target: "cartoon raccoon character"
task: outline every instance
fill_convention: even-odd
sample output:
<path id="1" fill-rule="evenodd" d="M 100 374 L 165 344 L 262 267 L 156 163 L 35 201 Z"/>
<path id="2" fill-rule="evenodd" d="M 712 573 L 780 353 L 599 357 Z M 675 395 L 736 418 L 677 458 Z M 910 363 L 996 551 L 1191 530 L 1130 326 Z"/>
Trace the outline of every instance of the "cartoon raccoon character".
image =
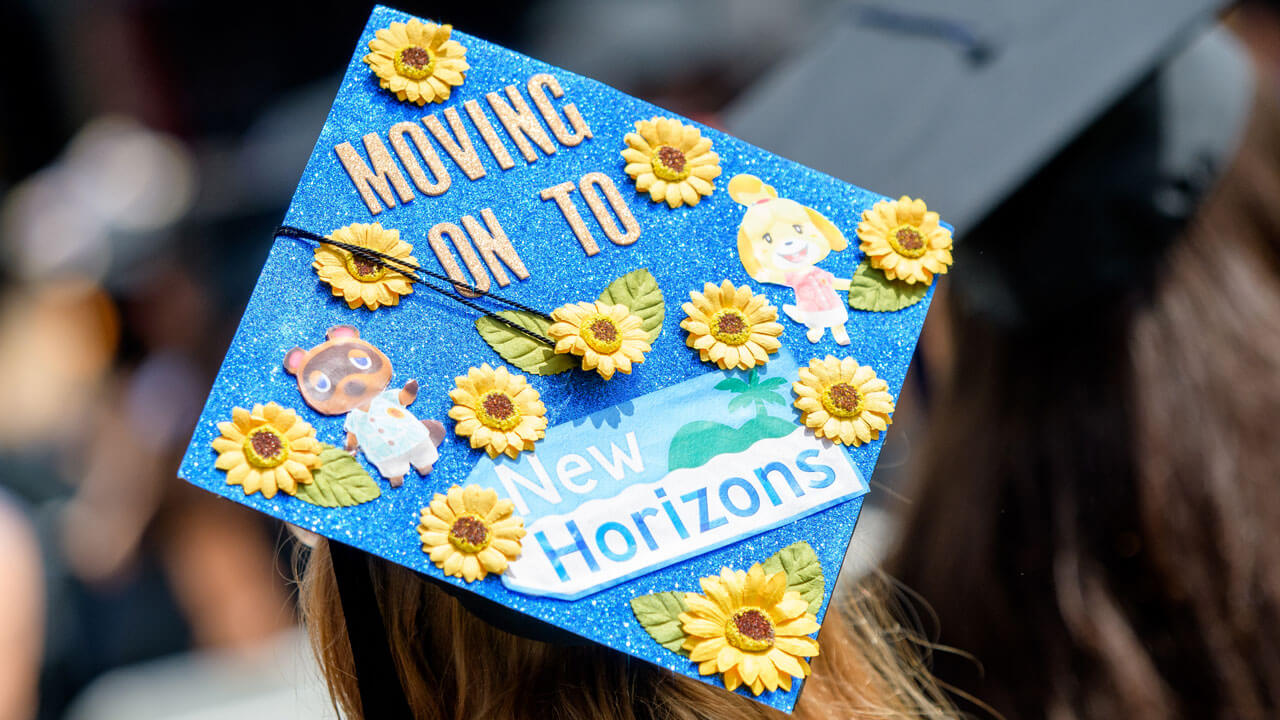
<path id="1" fill-rule="evenodd" d="M 410 379 L 401 389 L 387 389 L 393 370 L 390 360 L 375 346 L 360 338 L 357 328 L 343 325 L 331 328 L 326 335 L 326 341 L 308 350 L 296 346 L 286 354 L 283 364 L 286 371 L 296 377 L 301 394 L 308 405 L 324 415 L 347 415 L 344 425 L 346 450 L 354 453 L 358 448 L 393 487 L 400 487 L 411 465 L 421 476 L 429 473 L 438 457 L 437 447 L 445 437 L 444 425 L 434 420 L 418 420 L 408 408 L 417 398 L 418 382 Z"/>

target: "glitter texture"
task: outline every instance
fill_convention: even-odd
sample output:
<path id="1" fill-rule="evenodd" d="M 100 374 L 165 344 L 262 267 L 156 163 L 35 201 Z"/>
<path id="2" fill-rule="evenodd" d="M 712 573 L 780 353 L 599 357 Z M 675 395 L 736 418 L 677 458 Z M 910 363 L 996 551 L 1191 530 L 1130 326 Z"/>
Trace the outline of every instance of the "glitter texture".
<path id="1" fill-rule="evenodd" d="M 378 6 L 361 35 L 334 104 L 284 221 L 322 235 L 355 222 L 380 222 L 414 245 L 423 268 L 443 272 L 426 240 L 431 227 L 443 221 L 465 226 L 464 218 L 490 208 L 527 267 L 530 277 L 493 290 L 547 312 L 568 302 L 591 301 L 614 279 L 640 267 L 652 270 L 667 300 L 665 328 L 643 364 L 609 382 L 579 369 L 552 376 L 523 375 L 541 393 L 551 425 L 572 420 L 709 371 L 685 343 L 679 304 L 707 281 L 746 284 L 778 306 L 794 302 L 789 288 L 752 282 L 737 258 L 735 239 L 744 210 L 721 186 L 695 206 L 673 209 L 636 192 L 618 153 L 635 121 L 672 114 L 597 83 L 456 31 L 472 69 L 447 102 L 422 108 L 396 99 L 361 60 L 375 30 L 411 16 Z M 435 293 L 417 290 L 394 307 L 372 311 L 348 308 L 311 270 L 312 247 L 285 237 L 274 243 L 181 466 L 180 475 L 196 485 L 270 515 L 456 585 L 630 655 L 695 678 L 696 664 L 656 644 L 636 621 L 628 602 L 635 596 L 666 590 L 697 591 L 699 578 L 717 574 L 722 567 L 746 568 L 799 539 L 812 545 L 826 572 L 826 594 L 818 619 L 824 615 L 863 500 L 850 501 L 731 546 L 640 577 L 572 603 L 510 592 L 495 578 L 466 585 L 461 578 L 445 578 L 423 552 L 415 526 L 432 496 L 463 480 L 483 455 L 453 433 L 448 392 L 455 377 L 469 367 L 502 362 L 475 331 L 473 312 Z M 233 407 L 273 401 L 296 408 L 324 442 L 341 445 L 343 417 L 322 416 L 304 405 L 295 380 L 281 366 L 288 349 L 311 346 L 332 326 L 352 324 L 395 363 L 394 387 L 416 377 L 422 387 L 412 413 L 444 422 L 448 433 L 433 471 L 425 479 L 411 472 L 401 488 L 385 488 L 380 499 L 354 507 L 320 508 L 283 494 L 269 499 L 228 484 L 209 445 Z M 575 103 L 592 132 L 575 147 L 557 145 L 554 154 L 502 171 L 469 119 L 463 118 L 487 175 L 473 181 L 441 152 L 453 182 L 442 196 L 423 195 L 372 217 L 333 149 L 348 141 L 363 154 L 362 135 L 376 133 L 386 141 L 390 127 L 476 101 L 513 83 L 524 94 L 528 79 L 542 72 L 557 78 L 565 96 L 552 102 L 563 114 L 565 103 Z M 698 129 L 713 141 L 726 177 L 746 172 L 766 180 L 783 196 L 819 211 L 852 239 L 862 213 L 883 197 L 783 159 L 700 124 Z M 892 314 L 850 311 L 848 347 L 806 341 L 804 328 L 784 317 L 782 341 L 800 365 L 829 353 L 872 366 L 897 398 L 932 295 L 922 302 Z M 576 188 L 571 198 L 600 242 L 599 253 L 588 257 L 556 202 L 540 199 L 540 190 L 601 171 L 621 190 L 642 231 L 637 241 L 623 247 L 609 241 Z M 850 278 L 863 255 L 853 246 L 819 264 L 839 277 Z M 879 440 L 847 450 L 864 477 L 871 478 L 884 435 Z M 802 682 L 789 691 L 767 692 L 754 699 L 788 712 L 795 704 Z M 699 679 L 720 686 L 719 675 Z"/>

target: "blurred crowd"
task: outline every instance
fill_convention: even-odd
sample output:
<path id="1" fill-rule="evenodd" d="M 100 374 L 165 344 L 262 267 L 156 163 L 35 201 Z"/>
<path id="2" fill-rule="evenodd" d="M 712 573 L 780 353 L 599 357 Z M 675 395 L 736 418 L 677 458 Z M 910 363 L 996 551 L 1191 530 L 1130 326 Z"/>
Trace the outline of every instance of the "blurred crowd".
<path id="1" fill-rule="evenodd" d="M 315 718 L 331 712 L 296 636 L 290 549 L 279 524 L 175 480 L 177 463 L 319 129 L 371 3 L 144 0 L 16 0 L 0 4 L 0 38 L 7 62 L 0 84 L 0 399 L 0 719 L 215 717 L 219 703 L 252 720 L 243 697 L 265 673 L 297 688 L 261 710 Z M 549 0 L 499 3 L 404 2 L 394 5 L 596 78 L 682 114 L 717 125 L 720 110 L 820 25 L 834 0 L 655 2 Z M 902 479 L 916 466 L 926 472 L 948 462 L 945 444 L 926 450 L 928 413 L 959 412 L 973 404 L 931 404 L 955 363 L 995 362 L 964 354 L 975 338 L 1001 342 L 962 320 L 955 327 L 943 283 L 876 477 L 869 514 L 857 535 L 873 558 L 900 525 L 945 549 L 953 540 L 929 529 L 948 528 L 946 519 L 913 512 L 928 500 Z M 1265 69 L 1280 67 L 1280 27 L 1267 2 L 1239 8 L 1230 20 Z M 916 547 L 899 551 L 896 570 L 932 604 L 948 604 L 947 594 L 965 582 L 945 587 L 942 556 Z M 1006 671 L 1002 658 L 983 657 L 967 631 L 950 635 L 945 611 L 940 640 Z M 203 677 L 181 698 L 163 694 L 180 677 Z M 1255 539 L 1280 557 L 1274 526 Z M 1116 672 L 1115 682 L 1144 682 L 1148 674 Z M 211 677 L 226 681 L 223 696 L 208 687 Z M 1002 709 L 1022 707 L 1015 696 Z"/>

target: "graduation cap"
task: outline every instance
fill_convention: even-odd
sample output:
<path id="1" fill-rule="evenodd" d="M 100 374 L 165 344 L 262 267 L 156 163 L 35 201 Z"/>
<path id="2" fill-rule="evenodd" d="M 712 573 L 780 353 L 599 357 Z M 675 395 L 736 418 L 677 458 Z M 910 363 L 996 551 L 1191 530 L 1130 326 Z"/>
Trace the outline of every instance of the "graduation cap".
<path id="1" fill-rule="evenodd" d="M 330 539 L 367 713 L 385 717 L 404 709 L 384 642 L 375 603 L 361 552 L 410 568 L 459 597 L 472 612 L 512 633 L 558 642 L 593 642 L 788 711 L 795 703 L 914 348 L 938 275 L 950 265 L 950 229 L 920 201 L 887 199 L 565 71 L 452 29 L 379 6 L 365 28 L 184 457 L 179 475 L 205 489 Z M 722 664 L 706 660 L 707 648 L 730 647 Z M 744 588 L 761 606 L 733 605 Z M 760 670 L 774 650 L 787 656 Z"/>
<path id="2" fill-rule="evenodd" d="M 886 191 L 919 193 L 961 229 L 959 249 L 966 272 L 956 278 L 957 288 L 971 305 L 1002 323 L 1020 325 L 1069 312 L 1131 285 L 1183 226 L 1238 144 L 1254 98 L 1250 61 L 1223 28 L 1213 28 L 1222 0 L 1141 0 L 1123 3 L 1046 0 L 906 0 L 840 6 L 826 33 L 749 90 L 726 113 L 726 127 L 743 138 L 837 176 L 859 180 Z"/>

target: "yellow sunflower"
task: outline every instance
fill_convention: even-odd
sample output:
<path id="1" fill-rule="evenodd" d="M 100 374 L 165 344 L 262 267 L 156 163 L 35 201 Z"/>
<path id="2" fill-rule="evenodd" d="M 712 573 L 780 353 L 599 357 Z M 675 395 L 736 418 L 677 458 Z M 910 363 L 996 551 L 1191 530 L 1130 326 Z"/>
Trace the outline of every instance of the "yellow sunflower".
<path id="1" fill-rule="evenodd" d="M 491 368 L 487 363 L 470 369 L 467 375 L 455 377 L 456 388 L 450 391 L 450 397 L 455 403 L 448 416 L 455 420 L 457 435 L 469 437 L 471 448 L 484 448 L 491 458 L 503 453 L 514 459 L 523 451 L 533 451 L 535 441 L 542 438 L 546 427 L 545 408 L 537 391 L 529 385 L 523 376 L 512 374 L 503 366 Z"/>
<path id="2" fill-rule="evenodd" d="M 352 309 L 362 306 L 374 311 L 382 306 L 397 306 L 400 296 L 411 294 L 413 290 L 410 278 L 395 269 L 354 254 L 347 250 L 322 243 L 315 248 L 313 266 L 321 280 L 331 286 L 333 295 L 343 298 Z M 355 223 L 335 230 L 329 237 L 334 240 L 378 251 L 417 268 L 418 264 L 410 244 L 401 240 L 397 229 L 385 229 L 377 222 L 370 224 Z"/>
<path id="3" fill-rule="evenodd" d="M 710 196 L 714 189 L 714 179 L 721 174 L 718 155 L 711 151 L 712 141 L 702 136 L 698 128 L 671 118 L 655 117 L 635 123 L 636 132 L 625 135 L 627 147 L 621 153 L 626 162 L 625 172 L 635 180 L 638 192 L 648 192 L 653 202 L 666 202 L 671 208 L 697 204 L 703 196 Z"/>
<path id="4" fill-rule="evenodd" d="M 952 263 L 952 237 L 950 231 L 941 226 L 939 214 L 928 210 L 924 201 L 903 196 L 897 201 L 883 200 L 864 213 L 857 229 L 861 251 L 866 254 L 872 267 L 882 270 L 888 279 L 904 281 L 909 284 L 920 283 L 929 284 L 935 274 L 945 274 Z"/>
<path id="5" fill-rule="evenodd" d="M 780 347 L 779 337 L 783 331 L 782 325 L 777 322 L 777 309 L 762 295 L 756 295 L 745 285 L 736 287 L 726 280 L 719 286 L 707 282 L 702 292 L 690 291 L 691 302 L 682 305 L 687 316 L 680 324 L 688 333 L 685 344 L 698 350 L 702 361 L 711 361 L 722 369 L 748 369 L 768 362 L 770 353 L 775 353 Z"/>
<path id="6" fill-rule="evenodd" d="M 449 98 L 452 87 L 462 85 L 469 66 L 465 60 L 466 48 L 451 38 L 452 25 L 438 25 L 411 19 L 408 23 L 392 22 L 389 27 L 376 31 L 374 40 L 369 43 L 370 52 L 363 59 L 380 79 L 381 87 L 391 90 L 399 100 L 414 102 L 421 106 L 429 102 L 441 102 Z"/>
<path id="7" fill-rule="evenodd" d="M 649 335 L 642 327 L 643 320 L 625 305 L 596 301 L 567 304 L 553 311 L 552 316 L 555 321 L 547 331 L 556 344 L 554 350 L 557 354 L 571 353 L 582 357 L 582 369 L 595 370 L 606 380 L 611 379 L 615 371 L 630 373 L 633 365 L 644 362 L 644 355 L 651 350 Z"/>
<path id="8" fill-rule="evenodd" d="M 215 467 L 226 472 L 228 484 L 241 485 L 246 495 L 260 491 L 266 498 L 273 498 L 278 490 L 291 495 L 296 493 L 298 484 L 310 484 L 313 479 L 311 470 L 320 466 L 319 454 L 321 449 L 312 426 L 299 418 L 295 411 L 271 402 L 266 405 L 256 404 L 251 411 L 239 407 L 233 408 L 232 421 L 219 423 L 220 436 L 212 442 L 213 449 L 219 453 Z"/>
<path id="9" fill-rule="evenodd" d="M 423 549 L 446 576 L 463 577 L 468 583 L 486 577 L 488 573 L 501 574 L 521 553 L 521 540 L 526 534 L 522 519 L 513 515 L 514 505 L 509 499 L 499 500 L 496 491 L 473 485 L 464 488 L 454 484 L 445 494 L 435 494 L 429 506 L 421 510 L 421 521 L 418 529 Z"/>
<path id="10" fill-rule="evenodd" d="M 895 405 L 886 382 L 878 378 L 870 367 L 857 364 L 852 358 L 839 359 L 829 355 L 823 359 L 813 359 L 807 368 L 800 368 L 799 379 L 792 387 L 796 397 L 794 404 L 802 413 L 802 422 L 820 438 L 825 437 L 835 442 L 856 446 L 873 441 L 890 424 Z"/>
<path id="11" fill-rule="evenodd" d="M 791 689 L 791 678 L 805 678 L 811 668 L 805 659 L 820 654 L 818 641 L 807 636 L 817 632 L 820 626 L 813 614 L 807 611 L 808 604 L 797 591 L 788 591 L 786 573 L 781 571 L 767 576 L 759 563 L 746 572 L 722 569 L 719 576 L 703 578 L 700 583 L 705 594 L 685 593 L 685 602 L 689 611 L 679 615 L 686 638 L 683 647 L 699 665 L 699 674 L 707 675 L 719 672 L 728 691 L 745 684 L 755 696 L 766 690 Z"/>

